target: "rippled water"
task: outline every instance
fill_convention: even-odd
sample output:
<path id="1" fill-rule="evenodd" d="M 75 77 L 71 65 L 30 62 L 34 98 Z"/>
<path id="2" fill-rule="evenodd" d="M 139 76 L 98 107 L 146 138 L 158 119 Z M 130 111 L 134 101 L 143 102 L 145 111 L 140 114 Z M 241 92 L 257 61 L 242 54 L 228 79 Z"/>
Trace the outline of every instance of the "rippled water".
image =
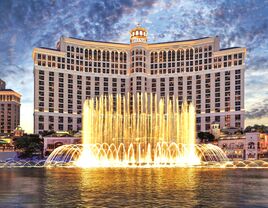
<path id="1" fill-rule="evenodd" d="M 268 207 L 268 169 L 211 169 L 177 168 L 154 168 L 150 169 L 140 168 L 130 168 L 126 169 L 120 168 L 87 169 L 59 168 L 46 169 L 44 168 L 8 168 L 0 170 L 0 207 L 106 207 Z"/>

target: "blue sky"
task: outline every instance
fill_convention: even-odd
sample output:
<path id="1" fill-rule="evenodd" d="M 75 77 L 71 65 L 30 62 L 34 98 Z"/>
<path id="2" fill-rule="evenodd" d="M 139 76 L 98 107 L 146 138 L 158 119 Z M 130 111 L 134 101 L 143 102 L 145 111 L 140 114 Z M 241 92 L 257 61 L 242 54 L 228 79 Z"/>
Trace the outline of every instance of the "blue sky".
<path id="1" fill-rule="evenodd" d="M 168 1 L 162 0 L 145 1 L 133 0 L 91 0 L 82 1 L 60 0 L 39 1 L 21 0 L 0 0 L 0 78 L 7 82 L 7 87 L 22 93 L 21 120 L 21 126 L 29 132 L 33 129 L 33 70 L 32 51 L 34 47 L 55 47 L 57 41 L 61 35 L 96 40 L 123 42 L 129 43 L 129 30 L 139 23 L 149 30 L 149 43 L 196 38 L 217 35 L 221 38 L 221 48 L 238 46 L 247 48 L 246 89 L 246 125 L 257 123 L 268 124 L 268 1 L 263 0 L 255 1 L 242 0 L 238 1 L 208 0 L 172 0 Z"/>

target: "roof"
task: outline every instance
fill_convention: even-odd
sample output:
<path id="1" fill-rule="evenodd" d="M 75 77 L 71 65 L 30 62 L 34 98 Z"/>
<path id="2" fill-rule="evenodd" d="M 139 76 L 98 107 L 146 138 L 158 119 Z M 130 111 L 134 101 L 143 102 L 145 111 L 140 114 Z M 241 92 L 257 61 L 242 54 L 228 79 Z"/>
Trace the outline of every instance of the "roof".
<path id="1" fill-rule="evenodd" d="M 152 45 L 159 44 L 173 43 L 180 42 L 184 42 L 193 41 L 205 39 L 209 38 L 213 38 L 211 37 L 200 37 L 202 38 L 193 39 L 181 40 L 175 41 L 163 42 L 155 43 L 151 43 Z"/>
<path id="2" fill-rule="evenodd" d="M 94 40 L 82 39 L 73 37 L 69 37 L 69 38 L 78 40 L 83 41 L 95 42 L 100 43 L 116 44 L 121 45 L 128 45 L 130 44 L 124 43 L 113 42 L 103 41 L 98 41 Z"/>
<path id="3" fill-rule="evenodd" d="M 40 47 L 38 48 L 44 49 L 56 51 L 58 51 L 60 50 L 52 48 L 44 47 Z"/>
<path id="4" fill-rule="evenodd" d="M 169 43 L 184 42 L 194 41 L 201 40 L 209 38 L 213 38 L 211 37 L 200 37 L 202 38 L 191 39 L 183 40 L 171 41 L 165 42 L 153 43 L 149 43 L 149 45 L 164 44 Z M 78 40 L 83 41 L 87 41 L 101 43 L 115 44 L 124 45 L 130 45 L 126 43 L 110 42 L 106 41 L 102 41 L 90 40 L 77 38 L 73 37 L 69 37 L 69 38 Z"/>
<path id="5" fill-rule="evenodd" d="M 0 89 L 0 93 L 1 91 L 5 91 L 16 92 L 14 90 L 10 89 Z"/>
<path id="6" fill-rule="evenodd" d="M 19 95 L 17 96 L 21 97 L 21 94 L 11 89 L 0 89 L 0 93 L 7 94 L 9 93 Z"/>
<path id="7" fill-rule="evenodd" d="M 230 48 L 225 48 L 219 50 L 221 51 L 233 49 L 242 48 L 240 47 L 228 47 Z"/>

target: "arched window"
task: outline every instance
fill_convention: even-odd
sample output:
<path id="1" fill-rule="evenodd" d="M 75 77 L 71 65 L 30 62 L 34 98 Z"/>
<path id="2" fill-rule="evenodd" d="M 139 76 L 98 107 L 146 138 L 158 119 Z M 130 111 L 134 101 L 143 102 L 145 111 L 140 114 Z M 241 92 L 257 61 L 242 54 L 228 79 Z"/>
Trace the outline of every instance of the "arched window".
<path id="1" fill-rule="evenodd" d="M 102 61 L 106 61 L 106 51 L 102 51 Z"/>
<path id="2" fill-rule="evenodd" d="M 123 52 L 120 52 L 120 62 L 123 62 Z"/>
<path id="3" fill-rule="evenodd" d="M 98 52 L 97 60 L 100 61 L 101 61 L 101 51 L 99 49 L 98 51 L 97 54 Z"/>
<path id="4" fill-rule="evenodd" d="M 56 148 L 63 145 L 63 143 L 61 142 L 56 142 L 54 145 L 55 149 Z"/>
<path id="5" fill-rule="evenodd" d="M 186 60 L 189 60 L 189 49 L 186 49 Z"/>
<path id="6" fill-rule="evenodd" d="M 171 51 L 168 51 L 168 60 L 170 63 L 171 59 Z"/>
<path id="7" fill-rule="evenodd" d="M 184 50 L 181 50 L 181 59 L 183 62 L 184 58 Z"/>
<path id="8" fill-rule="evenodd" d="M 167 54 L 165 50 L 163 53 L 163 62 L 166 62 L 167 58 Z"/>
<path id="9" fill-rule="evenodd" d="M 88 52 L 88 59 L 91 60 L 92 60 L 92 52 L 91 48 Z"/>
<path id="10" fill-rule="evenodd" d="M 118 62 L 118 52 L 116 50 L 115 55 L 115 62 Z"/>
<path id="11" fill-rule="evenodd" d="M 67 46 L 67 51 L 70 51 L 70 46 Z"/>
<path id="12" fill-rule="evenodd" d="M 127 53 L 125 51 L 124 56 L 124 63 L 128 62 L 127 61 Z"/>
<path id="13" fill-rule="evenodd" d="M 181 60 L 181 51 L 179 50 L 177 50 L 177 61 Z"/>
<path id="14" fill-rule="evenodd" d="M 193 49 L 190 49 L 190 60 L 193 60 Z"/>
<path id="15" fill-rule="evenodd" d="M 94 61 L 97 61 L 97 50 L 94 50 Z"/>
<path id="16" fill-rule="evenodd" d="M 105 52 L 107 53 L 106 59 L 109 63 L 110 59 L 110 51 Z"/>
<path id="17" fill-rule="evenodd" d="M 172 60 L 174 63 L 175 59 L 175 51 L 173 49 L 172 54 Z"/>
<path id="18" fill-rule="evenodd" d="M 255 145 L 254 142 L 249 142 L 248 145 L 248 149 L 255 149 Z"/>
<path id="19" fill-rule="evenodd" d="M 150 54 L 151 58 L 151 63 L 154 63 L 155 58 L 154 53 L 155 52 L 151 52 Z"/>
<path id="20" fill-rule="evenodd" d="M 111 59 L 113 63 L 115 60 L 114 51 L 112 51 L 111 55 Z"/>
<path id="21" fill-rule="evenodd" d="M 160 51 L 159 56 L 159 62 L 163 62 L 163 51 Z"/>
<path id="22" fill-rule="evenodd" d="M 85 49 L 84 54 L 85 58 L 88 59 L 88 49 Z"/>

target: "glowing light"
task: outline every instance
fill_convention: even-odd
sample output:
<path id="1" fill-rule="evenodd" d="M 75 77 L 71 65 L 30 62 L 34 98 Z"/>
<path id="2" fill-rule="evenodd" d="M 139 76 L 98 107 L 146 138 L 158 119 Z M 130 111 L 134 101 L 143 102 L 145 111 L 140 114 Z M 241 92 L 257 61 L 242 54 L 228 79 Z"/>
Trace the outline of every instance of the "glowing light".
<path id="1" fill-rule="evenodd" d="M 195 144 L 196 138 L 196 119 L 194 106 L 185 102 L 180 106 L 175 98 L 163 100 L 151 94 L 139 94 L 132 97 L 128 94 L 127 96 L 118 95 L 114 98 L 113 96 L 103 96 L 86 100 L 83 107 L 82 138 L 82 145 L 65 145 L 55 149 L 46 161 L 46 165 L 51 165 L 61 163 L 68 163 L 76 166 L 86 168 L 91 167 L 140 166 L 144 166 L 148 167 L 155 166 L 192 166 L 201 165 L 202 161 L 227 161 L 227 158 L 221 149 L 213 145 L 201 145 Z"/>

